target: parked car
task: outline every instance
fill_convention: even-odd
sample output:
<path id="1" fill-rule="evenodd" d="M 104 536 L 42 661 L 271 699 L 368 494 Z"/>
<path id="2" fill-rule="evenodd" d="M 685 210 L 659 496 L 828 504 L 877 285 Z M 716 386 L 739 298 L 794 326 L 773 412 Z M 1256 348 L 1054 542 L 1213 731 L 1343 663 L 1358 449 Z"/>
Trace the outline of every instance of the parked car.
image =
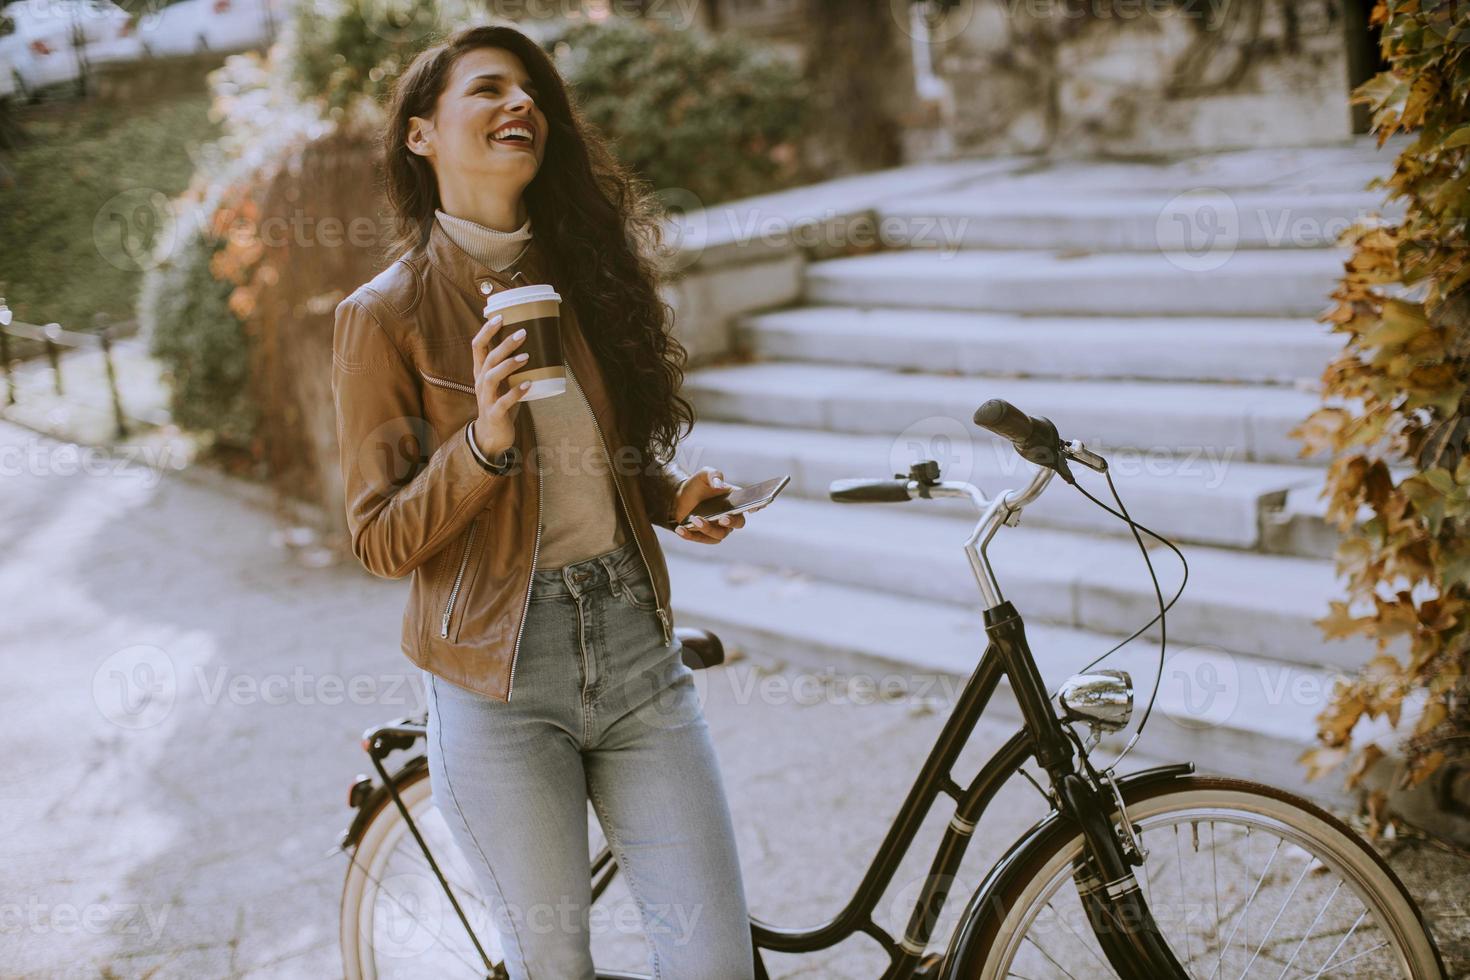
<path id="1" fill-rule="evenodd" d="M 144 14 L 138 29 L 150 54 L 186 54 L 204 51 L 232 52 L 267 45 L 273 41 L 286 13 L 284 0 L 183 0 Z"/>
<path id="2" fill-rule="evenodd" d="M 140 58 L 146 52 L 137 30 L 137 19 L 110 0 L 19 0 L 0 9 L 0 58 L 20 95 L 31 95 L 44 88 L 81 78 L 84 66 Z"/>

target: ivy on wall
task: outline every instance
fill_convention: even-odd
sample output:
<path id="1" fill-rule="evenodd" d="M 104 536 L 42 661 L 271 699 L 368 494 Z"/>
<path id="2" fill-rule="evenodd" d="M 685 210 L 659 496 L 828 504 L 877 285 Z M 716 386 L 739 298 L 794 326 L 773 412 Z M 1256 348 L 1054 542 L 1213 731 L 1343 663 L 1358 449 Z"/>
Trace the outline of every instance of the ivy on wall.
<path id="1" fill-rule="evenodd" d="M 1407 206 L 1399 225 L 1358 223 L 1344 235 L 1353 251 L 1324 318 L 1346 337 L 1345 347 L 1323 374 L 1325 405 L 1293 432 L 1308 453 L 1325 450 L 1333 455 L 1327 478 L 1328 515 L 1344 534 L 1336 556 L 1348 592 L 1318 624 L 1328 637 L 1365 636 L 1377 641 L 1377 652 L 1353 678 L 1338 685 L 1318 720 L 1320 744 L 1302 756 L 1312 778 L 1348 762 L 1347 784 L 1355 787 L 1384 750 L 1364 743 L 1361 722 L 1384 718 L 1403 736 L 1403 785 L 1414 785 L 1470 763 L 1470 699 L 1465 682 L 1470 659 L 1470 290 L 1470 253 L 1466 250 L 1470 205 L 1470 13 L 1460 4 L 1378 0 L 1372 13 L 1390 68 L 1355 89 L 1352 101 L 1369 105 L 1380 147 L 1394 132 L 1418 133 L 1396 159 L 1392 175 L 1370 182 Z"/>

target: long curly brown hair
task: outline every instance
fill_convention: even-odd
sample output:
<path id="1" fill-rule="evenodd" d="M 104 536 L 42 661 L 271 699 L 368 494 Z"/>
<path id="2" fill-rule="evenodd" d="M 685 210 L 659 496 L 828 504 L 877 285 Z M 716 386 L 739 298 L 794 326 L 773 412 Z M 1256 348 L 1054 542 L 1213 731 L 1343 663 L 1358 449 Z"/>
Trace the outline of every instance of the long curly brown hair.
<path id="1" fill-rule="evenodd" d="M 692 428 L 693 406 L 679 394 L 688 358 L 686 349 L 670 333 L 673 311 L 658 295 L 658 272 L 651 257 L 662 244 L 663 210 L 646 182 L 616 160 L 605 138 L 584 119 L 550 57 L 532 38 L 507 25 L 481 25 L 460 30 L 418 54 L 397 81 L 381 138 L 387 197 L 395 223 L 392 255 L 426 245 L 440 202 L 437 181 L 428 161 L 406 147 L 410 116 L 430 117 L 459 57 L 475 48 L 496 47 L 517 55 L 528 72 L 549 125 L 546 153 L 537 174 L 525 189 L 524 198 L 539 247 L 553 267 L 581 323 L 596 326 L 584 333 L 598 360 L 626 443 L 637 448 L 645 476 L 673 457 L 679 438 Z M 649 501 L 649 513 L 665 513 L 668 501 Z M 658 480 L 644 484 L 656 493 Z"/>

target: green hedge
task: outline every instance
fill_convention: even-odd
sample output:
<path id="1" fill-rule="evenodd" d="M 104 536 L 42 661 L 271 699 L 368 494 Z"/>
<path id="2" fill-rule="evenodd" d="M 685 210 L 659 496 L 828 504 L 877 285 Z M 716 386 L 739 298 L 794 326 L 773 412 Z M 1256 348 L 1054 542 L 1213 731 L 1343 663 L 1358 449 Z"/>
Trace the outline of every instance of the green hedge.
<path id="1" fill-rule="evenodd" d="M 803 82 L 795 68 L 752 42 L 735 36 L 713 36 L 696 29 L 673 29 L 660 22 L 611 18 L 601 24 L 573 24 L 547 41 L 561 71 L 573 87 L 586 118 L 614 140 L 617 157 L 659 190 L 677 188 L 693 193 L 705 206 L 791 186 L 795 170 L 795 145 L 807 122 Z"/>
<path id="2" fill-rule="evenodd" d="M 210 270 L 211 258 L 225 243 L 206 232 L 198 222 L 165 262 L 145 277 L 138 304 L 140 327 L 149 342 L 150 352 L 169 372 L 170 410 L 175 422 L 188 429 L 211 432 L 219 443 L 242 449 L 248 449 L 259 417 L 250 395 L 249 344 L 242 325 L 227 304 L 235 286 L 214 278 Z"/>

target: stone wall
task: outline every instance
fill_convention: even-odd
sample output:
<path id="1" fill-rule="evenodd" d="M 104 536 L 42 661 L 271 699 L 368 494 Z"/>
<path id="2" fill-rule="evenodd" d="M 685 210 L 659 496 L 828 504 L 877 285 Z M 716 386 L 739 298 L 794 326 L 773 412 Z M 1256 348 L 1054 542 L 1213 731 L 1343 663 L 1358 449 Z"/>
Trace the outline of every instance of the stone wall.
<path id="1" fill-rule="evenodd" d="M 952 88 L 947 124 L 957 155 L 1037 152 L 1065 156 L 1171 153 L 1248 147 L 1337 143 L 1351 134 L 1345 14 L 1342 0 L 1013 0 L 1002 3 L 962 0 L 932 25 L 935 70 Z"/>
<path id="2" fill-rule="evenodd" d="M 948 93 L 920 92 L 902 117 L 907 160 L 1042 152 L 1058 156 L 1168 154 L 1264 146 L 1333 144 L 1351 136 L 1348 30 L 1362 30 L 1358 0 L 950 0 L 945 13 L 930 5 L 931 62 Z M 705 1 L 704 24 L 758 38 L 783 49 L 812 43 L 800 29 L 807 0 L 725 0 L 713 25 Z M 907 0 L 890 0 L 894 43 L 908 49 L 911 33 Z"/>

